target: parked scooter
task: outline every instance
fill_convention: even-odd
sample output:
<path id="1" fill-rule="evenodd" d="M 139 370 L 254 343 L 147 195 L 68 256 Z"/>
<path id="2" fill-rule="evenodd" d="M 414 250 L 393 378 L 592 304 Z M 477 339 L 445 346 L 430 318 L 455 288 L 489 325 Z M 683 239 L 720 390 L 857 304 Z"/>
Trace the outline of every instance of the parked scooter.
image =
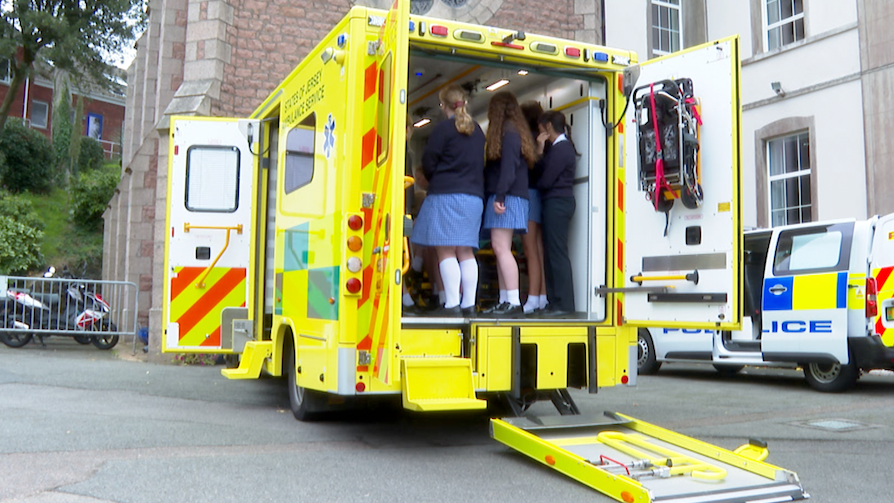
<path id="1" fill-rule="evenodd" d="M 77 342 L 84 344 L 92 343 L 100 349 L 110 349 L 116 345 L 119 339 L 117 326 L 109 319 L 110 305 L 95 291 L 88 288 L 86 283 L 77 281 L 67 268 L 63 269 L 62 278 L 71 281 L 51 282 L 49 293 L 39 293 L 8 289 L 3 294 L 2 327 L 15 330 L 0 331 L 0 341 L 11 347 L 22 347 L 33 339 L 35 334 L 43 345 L 43 337 L 50 335 L 41 332 L 29 333 L 25 330 L 33 329 L 50 332 L 54 335 L 72 334 Z M 50 278 L 55 274 L 55 268 L 51 267 L 43 277 Z M 94 332 L 89 335 L 78 332 Z"/>

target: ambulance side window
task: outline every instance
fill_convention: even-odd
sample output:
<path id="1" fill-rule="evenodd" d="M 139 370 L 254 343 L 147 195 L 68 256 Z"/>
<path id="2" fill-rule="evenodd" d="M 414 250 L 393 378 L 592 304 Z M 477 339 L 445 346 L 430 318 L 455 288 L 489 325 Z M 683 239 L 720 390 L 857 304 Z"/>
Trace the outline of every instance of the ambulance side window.
<path id="1" fill-rule="evenodd" d="M 780 276 L 835 271 L 843 271 L 848 269 L 851 243 L 853 230 L 853 223 L 844 223 L 819 226 L 782 231 L 778 240 L 776 252 L 774 259 L 774 274 Z"/>
<path id="2" fill-rule="evenodd" d="M 302 187 L 307 185 L 312 181 L 314 173 L 315 125 L 315 114 L 311 114 L 287 134 L 286 143 L 284 179 L 283 189 L 286 195 Z"/>
<path id="3" fill-rule="evenodd" d="M 187 152 L 185 206 L 188 211 L 215 212 L 234 212 L 238 207 L 238 193 L 240 169 L 240 150 L 235 147 L 209 146 L 190 146 Z"/>

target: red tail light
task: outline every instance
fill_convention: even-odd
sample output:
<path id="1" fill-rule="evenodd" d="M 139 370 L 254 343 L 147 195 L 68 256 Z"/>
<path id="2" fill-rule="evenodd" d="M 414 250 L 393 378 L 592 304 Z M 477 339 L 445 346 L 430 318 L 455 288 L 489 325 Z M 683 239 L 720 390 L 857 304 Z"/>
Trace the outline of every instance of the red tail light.
<path id="1" fill-rule="evenodd" d="M 866 281 L 865 308 L 865 316 L 868 318 L 874 318 L 878 316 L 877 285 L 876 279 L 870 276 Z"/>

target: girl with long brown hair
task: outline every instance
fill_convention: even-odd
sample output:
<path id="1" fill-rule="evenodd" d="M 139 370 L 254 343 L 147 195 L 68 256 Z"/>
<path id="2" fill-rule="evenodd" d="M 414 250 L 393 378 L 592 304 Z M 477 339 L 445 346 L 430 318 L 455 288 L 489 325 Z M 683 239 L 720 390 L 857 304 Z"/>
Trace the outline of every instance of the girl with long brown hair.
<path id="1" fill-rule="evenodd" d="M 411 240 L 415 244 L 435 247 L 446 300 L 442 308 L 434 312 L 431 316 L 474 316 L 478 281 L 478 265 L 473 252 L 478 248 L 478 237 L 483 208 L 484 190 L 484 157 L 485 135 L 466 110 L 466 95 L 458 85 L 450 85 L 439 91 L 440 106 L 447 118 L 436 125 L 427 143 L 422 159 L 423 172 L 428 182 L 428 192 L 419 212 Z"/>
<path id="2" fill-rule="evenodd" d="M 492 246 L 496 258 L 500 295 L 499 303 L 484 314 L 494 317 L 521 317 L 525 314 L 520 302 L 518 265 L 512 253 L 512 239 L 515 231 L 527 232 L 528 210 L 528 171 L 535 163 L 537 156 L 532 135 L 516 98 L 512 93 L 503 91 L 495 94 L 489 103 L 485 177 L 485 188 L 488 198 L 485 204 L 484 229 L 490 229 Z"/>

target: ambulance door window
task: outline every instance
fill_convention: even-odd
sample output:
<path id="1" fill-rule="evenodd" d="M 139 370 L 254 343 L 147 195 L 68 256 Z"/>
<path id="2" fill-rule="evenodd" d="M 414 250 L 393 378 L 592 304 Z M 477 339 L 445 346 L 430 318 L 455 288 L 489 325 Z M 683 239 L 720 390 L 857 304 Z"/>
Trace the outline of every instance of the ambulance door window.
<path id="1" fill-rule="evenodd" d="M 392 68 L 393 54 L 389 53 L 385 58 L 382 63 L 379 76 L 379 93 L 380 99 L 379 108 L 377 112 L 377 165 L 382 166 L 388 157 L 390 142 L 391 94 L 392 84 Z"/>
<path id="2" fill-rule="evenodd" d="M 187 152 L 185 206 L 189 211 L 198 212 L 223 212 L 230 213 L 235 212 L 238 207 L 238 190 L 240 170 L 240 150 L 235 147 L 203 146 L 191 146 Z"/>
<path id="3" fill-rule="evenodd" d="M 287 134 L 286 143 L 284 179 L 283 189 L 286 195 L 307 185 L 313 180 L 314 170 L 315 128 L 315 114 L 311 114 Z"/>
<path id="4" fill-rule="evenodd" d="M 774 276 L 782 276 L 847 270 L 849 263 L 851 232 L 847 229 L 832 225 L 783 231 L 780 234 L 774 259 Z"/>

